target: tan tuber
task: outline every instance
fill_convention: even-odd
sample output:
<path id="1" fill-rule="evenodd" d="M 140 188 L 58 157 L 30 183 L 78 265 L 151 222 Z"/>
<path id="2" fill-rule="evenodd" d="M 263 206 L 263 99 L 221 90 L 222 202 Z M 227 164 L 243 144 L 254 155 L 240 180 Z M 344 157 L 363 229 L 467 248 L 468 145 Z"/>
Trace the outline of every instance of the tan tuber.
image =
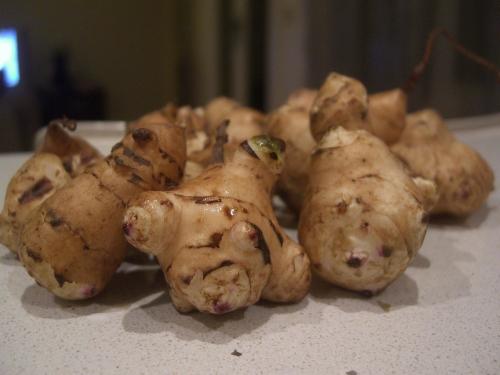
<path id="1" fill-rule="evenodd" d="M 126 204 L 132 197 L 145 190 L 171 188 L 179 182 L 182 177 L 185 159 L 185 142 L 182 128 L 166 124 L 144 124 L 134 128 L 112 149 L 111 155 L 75 178 L 58 190 L 31 214 L 21 231 L 19 256 L 28 273 L 40 284 L 59 297 L 66 299 L 83 299 L 91 297 L 102 291 L 124 258 L 128 246 L 121 229 L 123 214 Z"/>
<path id="2" fill-rule="evenodd" d="M 320 140 L 313 154 L 310 167 L 309 182 L 299 222 L 299 240 L 309 254 L 314 269 L 325 280 L 345 288 L 371 295 L 383 289 L 405 270 L 421 246 L 427 227 L 427 211 L 435 200 L 435 187 L 432 182 L 419 178 L 413 179 L 407 174 L 402 164 L 390 151 L 385 143 L 362 128 L 367 108 L 365 88 L 349 78 L 330 74 L 327 88 L 344 87 L 335 91 L 334 100 L 324 95 L 315 116 L 311 118 L 312 133 Z M 329 123 L 333 128 L 327 129 Z"/>
<path id="3" fill-rule="evenodd" d="M 482 206 L 493 189 L 494 176 L 492 170 L 483 158 L 474 150 L 461 142 L 449 131 L 440 115 L 435 110 L 424 110 L 407 115 L 407 126 L 398 142 L 390 148 L 399 158 L 405 162 L 413 174 L 436 182 L 439 199 L 431 212 L 435 214 L 450 214 L 458 216 L 464 216 L 473 212 Z"/>
<path id="4" fill-rule="evenodd" d="M 270 200 L 271 190 L 282 168 L 284 145 L 282 141 L 263 136 L 258 136 L 242 143 L 230 159 L 226 158 L 224 163 L 210 167 L 197 177 L 185 183 L 177 189 L 166 192 L 146 192 L 131 201 L 125 215 L 123 226 L 128 241 L 134 246 L 157 257 L 170 287 L 170 294 L 177 309 L 185 313 L 194 309 L 214 314 L 221 314 L 254 304 L 261 298 L 278 302 L 296 302 L 303 298 L 309 289 L 310 277 L 309 260 L 302 247 L 291 240 L 280 227 L 274 215 Z"/>
<path id="5" fill-rule="evenodd" d="M 79 175 L 87 168 L 97 162 L 101 158 L 100 153 L 82 139 L 78 137 L 70 136 L 62 127 L 72 128 L 77 124 L 68 119 L 54 120 L 47 128 L 43 142 L 32 157 L 22 165 L 10 181 L 6 191 L 4 207 L 0 216 L 0 242 L 17 254 L 20 229 L 25 223 L 31 212 L 37 209 L 40 205 L 60 188 L 70 181 L 72 177 Z"/>

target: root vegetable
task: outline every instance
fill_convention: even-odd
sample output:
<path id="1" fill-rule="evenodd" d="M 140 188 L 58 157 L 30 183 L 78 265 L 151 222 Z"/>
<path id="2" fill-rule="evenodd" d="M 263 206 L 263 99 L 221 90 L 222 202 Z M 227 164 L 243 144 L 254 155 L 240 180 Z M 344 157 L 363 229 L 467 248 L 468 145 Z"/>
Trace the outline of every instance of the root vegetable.
<path id="1" fill-rule="evenodd" d="M 145 192 L 130 202 L 124 218 L 123 227 L 127 240 L 134 246 L 157 257 L 169 284 L 172 300 L 178 311 L 187 312 L 194 309 L 214 314 L 221 314 L 254 304 L 261 298 L 278 302 L 297 302 L 308 292 L 310 280 L 309 260 L 301 246 L 292 241 L 280 227 L 274 215 L 270 201 L 271 190 L 282 168 L 284 145 L 283 141 L 263 136 L 258 136 L 243 142 L 231 158 L 226 158 L 225 164 L 217 164 L 207 169 L 199 176 L 185 183 L 177 189 L 166 192 Z"/>
<path id="2" fill-rule="evenodd" d="M 313 107 L 311 117 L 311 131 L 319 141 L 311 160 L 308 186 L 299 222 L 299 240 L 309 254 L 314 268 L 321 277 L 339 286 L 368 294 L 378 293 L 404 271 L 422 244 L 427 226 L 426 213 L 435 198 L 435 185 L 430 181 L 410 178 L 403 165 L 391 152 L 383 141 L 363 129 L 368 127 L 365 115 L 368 109 L 365 89 L 360 83 L 347 77 L 331 74 L 321 89 Z"/>
<path id="3" fill-rule="evenodd" d="M 127 243 L 122 233 L 121 227 L 124 209 L 130 198 L 145 190 L 173 188 L 181 178 L 185 160 L 185 143 L 183 129 L 173 125 L 157 124 L 143 124 L 142 127 L 135 127 L 124 137 L 122 141 L 113 147 L 111 155 L 83 173 L 58 190 L 35 211 L 30 216 L 21 231 L 19 256 L 28 273 L 40 284 L 59 297 L 66 299 L 83 299 L 91 297 L 101 292 L 125 256 Z"/>
<path id="4" fill-rule="evenodd" d="M 306 89 L 298 90 L 290 95 L 288 103 L 271 114 L 268 119 L 268 133 L 286 141 L 289 146 L 286 163 L 278 185 L 278 192 L 283 199 L 294 212 L 299 213 L 305 193 L 308 177 L 310 157 L 316 143 L 328 128 L 342 126 L 351 129 L 365 129 L 380 138 L 388 144 L 394 143 L 399 137 L 405 125 L 406 107 L 406 94 L 400 89 L 383 92 L 369 96 L 368 100 L 364 86 L 357 80 L 335 73 L 331 73 L 319 91 Z M 306 115 L 310 109 L 310 118 Z"/>
<path id="5" fill-rule="evenodd" d="M 62 127 L 74 129 L 76 122 L 66 119 L 52 121 L 49 125 L 43 142 L 34 155 L 20 167 L 9 183 L 6 191 L 4 207 L 0 216 L 0 242 L 17 254 L 20 229 L 25 223 L 30 213 L 36 209 L 57 190 L 70 181 L 72 177 L 82 173 L 85 169 L 94 164 L 100 159 L 100 153 L 84 140 L 78 137 L 70 136 Z"/>
<path id="6" fill-rule="evenodd" d="M 427 227 L 425 205 L 434 193 L 433 184 L 427 181 L 427 190 L 420 189 L 405 172 L 403 167 L 383 142 L 364 130 L 349 131 L 339 127 L 326 134 L 319 144 L 312 159 L 309 185 L 300 218 L 299 229 L 300 242 L 308 252 L 315 270 L 323 279 L 345 288 L 371 295 L 383 289 L 405 270 L 421 246 Z"/>
<path id="7" fill-rule="evenodd" d="M 391 149 L 396 155 L 406 163 L 413 174 L 436 182 L 439 198 L 431 213 L 435 214 L 442 213 L 463 216 L 468 215 L 483 205 L 493 188 L 494 175 L 487 163 L 478 153 L 468 146 L 462 143 L 449 131 L 440 115 L 432 110 L 423 110 L 407 116 L 407 126 L 398 143 L 394 144 Z"/>
<path id="8" fill-rule="evenodd" d="M 366 120 L 368 112 L 368 97 L 365 89 L 361 82 L 352 78 L 335 73 L 331 73 L 327 78 L 319 90 L 310 111 L 310 127 L 312 135 L 317 142 L 332 128 L 343 127 L 349 130 L 363 129 L 367 130 L 368 126 Z"/>
<path id="9" fill-rule="evenodd" d="M 59 189 L 70 181 L 71 177 L 66 171 L 60 158 L 54 154 L 44 153 L 36 154 L 23 164 L 13 177 L 7 187 L 3 211 L 0 215 L 0 242 L 16 254 L 18 251 L 19 243 L 18 245 L 20 228 L 24 225 L 30 213 L 36 210 L 42 203 Z"/>

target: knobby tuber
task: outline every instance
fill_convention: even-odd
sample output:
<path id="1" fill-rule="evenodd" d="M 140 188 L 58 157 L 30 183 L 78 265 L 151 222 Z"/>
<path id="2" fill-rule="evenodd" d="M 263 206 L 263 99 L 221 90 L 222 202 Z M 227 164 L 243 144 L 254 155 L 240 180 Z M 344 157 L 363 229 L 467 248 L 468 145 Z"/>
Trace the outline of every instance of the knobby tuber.
<path id="1" fill-rule="evenodd" d="M 182 177 L 185 160 L 185 142 L 183 129 L 172 125 L 154 123 L 135 127 L 117 144 L 113 148 L 109 156 L 72 180 L 46 200 L 36 211 L 32 212 L 21 231 L 19 256 L 22 262 L 30 275 L 40 284 L 59 297 L 67 299 L 85 299 L 98 294 L 105 286 L 125 256 L 127 243 L 122 233 L 122 222 L 124 209 L 130 198 L 145 190 L 173 188 Z"/>
<path id="2" fill-rule="evenodd" d="M 131 201 L 125 214 L 123 228 L 127 240 L 134 246 L 157 257 L 168 282 L 173 303 L 179 311 L 186 312 L 194 309 L 215 314 L 221 314 L 254 304 L 261 298 L 278 302 L 295 302 L 301 300 L 308 291 L 310 282 L 310 267 L 308 258 L 301 246 L 291 240 L 278 224 L 273 212 L 270 200 L 271 190 L 283 165 L 284 145 L 283 141 L 264 136 L 256 136 L 242 143 L 231 158 L 225 158 L 225 163 L 212 165 L 197 177 L 168 192 L 144 192 Z"/>
<path id="3" fill-rule="evenodd" d="M 178 108 L 174 104 L 169 104 L 163 108 L 150 113 L 142 117 L 135 123 L 130 124 L 129 129 L 144 123 L 155 123 L 174 122 L 185 129 L 186 135 L 187 160 L 184 181 L 197 177 L 209 164 L 213 163 L 213 150 L 217 140 L 217 129 L 225 123 L 227 140 L 224 146 L 224 155 L 229 158 L 244 140 L 263 133 L 265 129 L 265 116 L 256 110 L 243 106 L 230 98 L 220 97 L 211 101 L 203 108 L 193 108 L 189 106 L 185 106 Z"/>
<path id="4" fill-rule="evenodd" d="M 0 215 L 0 242 L 10 249 L 13 253 L 18 253 L 18 240 L 20 229 L 25 223 L 29 214 L 35 210 L 48 198 L 57 190 L 69 182 L 72 179 L 65 169 L 60 158 L 54 154 L 44 153 L 36 154 L 25 162 L 12 178 L 7 188 L 6 193 L 3 211 Z"/>
<path id="5" fill-rule="evenodd" d="M 10 181 L 6 191 L 4 207 L 0 216 L 0 242 L 17 254 L 20 229 L 25 223 L 31 212 L 35 210 L 58 189 L 68 183 L 72 177 L 82 173 L 86 168 L 96 163 L 100 158 L 100 153 L 82 139 L 78 137 L 71 136 L 61 128 L 64 127 L 74 130 L 76 122 L 66 119 L 52 121 L 49 125 L 43 142 L 32 157 L 22 165 Z"/>
<path id="6" fill-rule="evenodd" d="M 435 187 L 432 182 L 419 178 L 413 179 L 407 174 L 403 165 L 390 151 L 384 142 L 362 128 L 367 110 L 366 93 L 363 86 L 349 78 L 331 74 L 325 87 L 335 88 L 334 100 L 326 95 L 320 96 L 318 111 L 311 119 L 311 131 L 319 141 L 311 160 L 308 186 L 299 222 L 299 240 L 309 254 L 314 268 L 323 279 L 345 288 L 370 294 L 380 291 L 404 271 L 422 244 L 427 226 L 426 215 L 435 198 Z"/>
<path id="7" fill-rule="evenodd" d="M 298 90 L 291 94 L 287 104 L 275 111 L 269 116 L 267 125 L 269 134 L 284 139 L 289 147 L 287 154 L 287 162 L 285 166 L 278 185 L 278 193 L 292 210 L 299 214 L 308 180 L 310 157 L 317 140 L 321 138 L 325 131 L 331 127 L 342 126 L 352 129 L 364 129 L 374 134 L 389 145 L 397 141 L 405 125 L 406 107 L 406 94 L 401 90 L 397 89 L 371 95 L 367 98 L 364 86 L 358 81 L 333 72 L 327 79 L 319 91 L 304 89 Z M 312 137 L 310 128 L 315 134 L 316 140 Z"/>
<path id="8" fill-rule="evenodd" d="M 438 194 L 438 200 L 431 213 L 436 214 L 450 214 L 460 216 L 468 215 L 483 205 L 493 188 L 494 176 L 491 169 L 483 158 L 474 150 L 461 142 L 449 131 L 440 115 L 432 110 L 423 110 L 407 116 L 407 125 L 398 143 L 394 144 L 391 149 L 399 158 L 405 162 L 413 174 L 436 182 Z"/>
<path id="9" fill-rule="evenodd" d="M 355 79 L 335 73 L 331 73 L 320 88 L 311 109 L 311 130 L 317 142 L 329 129 L 341 126 L 348 130 L 366 130 L 389 144 L 396 142 L 404 128 L 406 111 L 407 99 L 406 93 L 399 89 L 390 90 L 368 96 L 362 83 Z"/>
<path id="10" fill-rule="evenodd" d="M 383 289 L 406 269 L 422 244 L 427 226 L 426 219 L 426 208 L 431 204 L 434 191 L 433 183 L 425 180 L 413 181 L 406 173 L 402 165 L 383 142 L 364 130 L 349 131 L 340 127 L 327 133 L 318 145 L 312 159 L 309 185 L 299 223 L 299 240 L 309 254 L 314 268 L 323 279 L 345 288 L 371 294 Z"/>
<path id="11" fill-rule="evenodd" d="M 101 154 L 92 146 L 82 138 L 75 136 L 71 136 L 63 129 L 76 130 L 76 122 L 65 118 L 52 121 L 48 126 L 46 134 L 43 142 L 35 152 L 41 152 L 55 154 L 60 158 L 67 172 L 73 177 L 82 173 L 85 169 L 94 164 L 102 158 Z"/>

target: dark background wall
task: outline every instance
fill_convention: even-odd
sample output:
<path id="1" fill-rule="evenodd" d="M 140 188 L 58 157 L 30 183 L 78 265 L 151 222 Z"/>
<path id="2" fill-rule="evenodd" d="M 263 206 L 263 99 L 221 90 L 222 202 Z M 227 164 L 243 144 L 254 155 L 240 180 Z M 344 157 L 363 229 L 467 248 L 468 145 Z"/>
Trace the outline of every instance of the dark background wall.
<path id="1" fill-rule="evenodd" d="M 216 95 L 224 94 L 268 111 L 283 102 L 290 90 L 303 86 L 318 87 L 329 72 L 334 70 L 360 78 L 371 92 L 397 87 L 405 80 L 422 53 L 427 35 L 435 25 L 444 26 L 466 45 L 499 65 L 500 61 L 500 0 L 469 1 L 439 0 L 360 0 L 342 1 L 320 0 L 193 0 L 97 2 L 82 0 L 9 1 L 0 0 L 0 27 L 14 27 L 19 31 L 21 45 L 22 83 L 19 87 L 0 93 L 0 152 L 31 148 L 32 134 L 52 116 L 64 114 L 84 119 L 130 120 L 171 100 L 184 104 L 201 105 Z M 438 41 L 427 73 L 410 97 L 410 109 L 434 106 L 448 117 L 470 116 L 500 111 L 500 88 L 491 75 L 455 53 L 444 41 Z"/>

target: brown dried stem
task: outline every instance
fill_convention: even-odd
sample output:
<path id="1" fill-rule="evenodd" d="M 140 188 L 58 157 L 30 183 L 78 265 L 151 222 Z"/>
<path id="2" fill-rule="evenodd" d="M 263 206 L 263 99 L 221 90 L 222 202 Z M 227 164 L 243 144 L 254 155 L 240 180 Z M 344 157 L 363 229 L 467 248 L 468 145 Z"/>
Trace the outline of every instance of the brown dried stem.
<path id="1" fill-rule="evenodd" d="M 414 87 L 423 74 L 429 62 L 433 49 L 436 38 L 441 35 L 446 38 L 449 43 L 461 54 L 471 60 L 494 73 L 498 82 L 500 83 L 500 68 L 495 65 L 495 64 L 480 56 L 465 47 L 445 29 L 441 27 L 436 27 L 429 35 L 423 57 L 419 63 L 414 68 L 412 73 L 405 83 L 401 87 L 405 92 L 409 93 Z"/>

